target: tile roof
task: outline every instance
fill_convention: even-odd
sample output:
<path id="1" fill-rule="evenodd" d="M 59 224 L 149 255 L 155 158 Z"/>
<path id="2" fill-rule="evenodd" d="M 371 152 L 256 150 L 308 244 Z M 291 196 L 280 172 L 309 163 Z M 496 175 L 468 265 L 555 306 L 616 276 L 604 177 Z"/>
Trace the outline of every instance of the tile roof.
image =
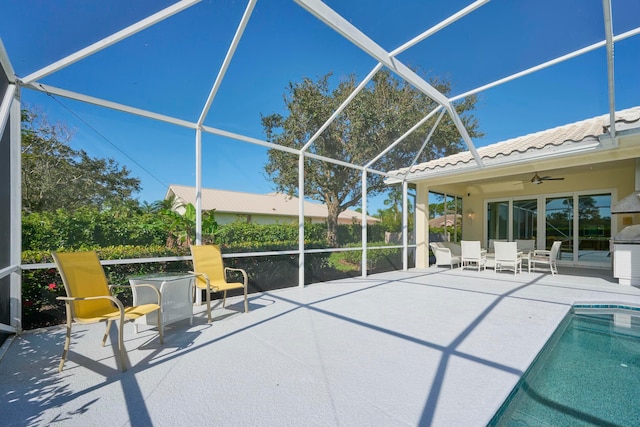
<path id="1" fill-rule="evenodd" d="M 507 161 L 510 156 L 516 157 L 518 155 L 563 146 L 574 146 L 579 149 L 580 143 L 597 141 L 598 137 L 609 132 L 610 115 L 606 114 L 581 121 L 526 135 L 478 148 L 478 153 L 483 161 L 490 161 L 499 159 L 503 162 Z M 388 173 L 401 176 L 405 174 L 418 174 L 433 170 L 448 168 L 475 163 L 474 159 L 469 150 L 415 165 L 410 168 L 402 168 Z M 640 120 L 640 106 L 616 112 L 616 130 L 623 128 L 625 124 L 637 124 Z"/>
<path id="2" fill-rule="evenodd" d="M 273 215 L 298 217 L 299 199 L 280 193 L 257 194 L 206 188 L 202 188 L 202 210 L 210 210 L 214 209 L 218 212 L 248 214 Z M 195 204 L 195 187 L 171 184 L 169 190 L 185 203 Z M 305 201 L 304 207 L 305 217 L 326 218 L 328 210 L 324 204 Z M 354 210 L 348 209 L 339 215 L 340 219 L 351 221 L 355 217 L 358 221 L 362 214 Z M 379 222 L 378 218 L 367 216 L 367 222 Z"/>

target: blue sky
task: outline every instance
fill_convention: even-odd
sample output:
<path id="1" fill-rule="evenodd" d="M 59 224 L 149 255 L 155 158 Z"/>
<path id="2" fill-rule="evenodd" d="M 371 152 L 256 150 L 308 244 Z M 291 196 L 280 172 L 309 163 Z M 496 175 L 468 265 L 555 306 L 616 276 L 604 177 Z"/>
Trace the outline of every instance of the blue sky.
<path id="1" fill-rule="evenodd" d="M 205 0 L 201 3 L 69 67 L 42 79 L 42 83 L 196 122 L 246 6 L 246 0 Z M 428 76 L 445 76 L 453 82 L 453 96 L 605 39 L 601 0 L 545 0 L 529 1 L 495 0 L 398 56 L 406 65 L 418 68 Z M 205 124 L 264 140 L 259 116 L 283 111 L 283 94 L 288 83 L 333 72 L 336 79 L 354 73 L 362 79 L 377 63 L 290 0 L 259 0 Z M 143 191 L 136 197 L 149 202 L 163 198 L 168 184 L 194 185 L 195 135 L 190 130 L 27 90 L 22 91 L 23 103 L 43 109 L 51 120 L 67 123 L 75 132 L 71 145 L 94 156 L 112 157 L 142 180 Z M 600 49 L 480 94 L 475 114 L 486 137 L 474 141 L 477 147 L 609 112 L 605 50 Z M 167 0 L 4 0 L 0 23 L 0 35 L 17 74 L 23 77 L 173 3 Z M 395 0 L 331 0 L 325 2 L 386 49 L 390 51 L 470 4 L 472 0 Z M 205 187 L 260 193 L 272 192 L 274 185 L 264 178 L 265 148 L 205 134 L 203 183 Z M 640 105 L 640 35 L 620 42 L 615 45 L 616 109 Z M 640 26 L 640 0 L 612 0 L 614 35 Z M 381 207 L 379 199 L 371 201 L 369 213 Z"/>

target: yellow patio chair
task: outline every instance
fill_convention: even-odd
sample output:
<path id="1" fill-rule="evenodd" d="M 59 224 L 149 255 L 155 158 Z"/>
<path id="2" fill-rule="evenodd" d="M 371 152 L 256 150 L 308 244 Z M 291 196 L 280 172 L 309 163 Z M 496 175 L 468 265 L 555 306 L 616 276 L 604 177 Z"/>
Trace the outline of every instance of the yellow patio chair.
<path id="1" fill-rule="evenodd" d="M 205 290 L 207 307 L 208 323 L 212 322 L 211 309 L 211 300 L 210 293 L 223 291 L 223 308 L 226 304 L 227 290 L 240 289 L 244 288 L 244 305 L 245 313 L 249 312 L 247 299 L 248 279 L 246 271 L 242 269 L 224 267 L 219 245 L 192 245 L 190 248 L 193 259 L 194 273 L 196 276 L 196 291 Z M 241 272 L 243 276 L 243 283 L 237 282 L 227 282 L 226 275 L 228 271 L 234 271 Z"/>
<path id="2" fill-rule="evenodd" d="M 59 367 L 61 372 L 69 350 L 72 322 L 87 323 L 107 322 L 106 329 L 102 342 L 104 347 L 112 322 L 119 319 L 118 338 L 118 344 L 122 371 L 126 371 L 125 356 L 126 352 L 123 342 L 123 328 L 125 321 L 131 321 L 155 311 L 158 311 L 158 326 L 160 343 L 163 344 L 161 305 L 161 296 L 157 289 L 151 285 L 137 285 L 153 288 L 158 295 L 158 304 L 145 304 L 137 306 L 126 307 L 115 297 L 110 293 L 112 286 L 108 285 L 106 276 L 95 251 L 85 252 L 51 253 L 62 278 L 67 296 L 56 298 L 65 301 L 66 308 L 66 336 L 62 358 Z"/>

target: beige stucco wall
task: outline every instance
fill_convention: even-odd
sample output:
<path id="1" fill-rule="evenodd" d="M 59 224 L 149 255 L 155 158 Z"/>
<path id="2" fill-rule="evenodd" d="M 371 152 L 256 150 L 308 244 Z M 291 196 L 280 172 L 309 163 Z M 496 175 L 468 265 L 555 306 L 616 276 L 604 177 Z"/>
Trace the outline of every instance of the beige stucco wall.
<path id="1" fill-rule="evenodd" d="M 495 171 L 496 177 L 492 177 L 490 171 L 476 172 L 455 178 L 445 177 L 417 183 L 417 223 L 416 227 L 418 251 L 417 267 L 426 267 L 428 262 L 428 191 L 432 191 L 459 196 L 463 198 L 463 239 L 483 241 L 485 233 L 485 200 L 561 195 L 579 192 L 612 192 L 612 204 L 634 191 L 636 186 L 636 165 L 635 158 L 626 158 L 630 153 L 624 152 L 620 161 L 614 153 L 600 154 L 600 158 L 565 160 L 560 163 L 556 160 L 543 163 L 537 162 L 515 168 L 511 165 L 512 173 L 507 175 L 504 171 Z M 616 234 L 622 228 L 630 224 L 640 224 L 640 215 L 612 215 L 612 234 Z M 554 166 L 553 175 L 564 177 L 564 181 L 547 181 L 540 185 L 536 185 L 523 178 L 523 173 L 532 176 L 538 169 L 540 177 L 546 175 Z M 640 158 L 637 146 L 640 142 L 640 136 L 631 140 L 627 139 L 620 153 L 632 148 Z M 468 215 L 470 209 L 474 214 L 472 219 Z M 451 182 L 457 180 L 461 182 Z"/>
<path id="2" fill-rule="evenodd" d="M 261 215 L 251 214 L 251 223 L 262 224 L 297 224 L 299 218 L 289 216 L 267 215 Z M 215 219 L 219 225 L 229 224 L 237 221 L 246 222 L 247 219 L 246 215 L 241 215 L 234 213 L 215 212 Z M 310 219 L 312 223 L 321 223 L 327 221 L 318 217 Z"/>

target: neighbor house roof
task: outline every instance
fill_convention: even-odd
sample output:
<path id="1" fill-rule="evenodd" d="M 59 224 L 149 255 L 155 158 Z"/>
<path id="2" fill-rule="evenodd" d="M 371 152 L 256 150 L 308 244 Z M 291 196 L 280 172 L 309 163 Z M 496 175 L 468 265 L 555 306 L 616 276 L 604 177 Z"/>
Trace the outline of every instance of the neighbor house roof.
<path id="1" fill-rule="evenodd" d="M 457 219 L 461 219 L 463 215 L 457 214 L 451 214 L 447 215 L 444 215 L 433 218 L 429 220 L 429 227 L 436 227 L 451 226 L 455 223 Z"/>
<path id="2" fill-rule="evenodd" d="M 299 199 L 282 193 L 275 193 L 261 194 L 202 188 L 202 210 L 216 210 L 216 212 L 255 215 L 272 215 L 298 217 Z M 186 204 L 190 203 L 195 205 L 195 186 L 170 185 L 167 193 L 167 197 L 172 193 Z M 304 217 L 321 218 L 327 218 L 328 212 L 326 205 L 304 201 Z M 339 219 L 351 221 L 355 219 L 358 223 L 361 219 L 361 213 L 354 210 L 349 209 L 339 214 Z M 378 218 L 367 216 L 367 223 L 379 222 Z"/>
<path id="3" fill-rule="evenodd" d="M 478 148 L 478 154 L 486 166 L 507 164 L 520 159 L 524 160 L 537 157 L 542 154 L 549 154 L 576 151 L 591 147 L 593 143 L 606 142 L 609 135 L 610 115 L 606 114 L 600 116 L 526 135 Z M 406 176 L 410 179 L 428 176 L 442 170 L 463 170 L 476 168 L 475 160 L 469 150 L 415 165 L 409 168 L 404 168 L 389 172 L 399 177 Z M 640 125 L 640 106 L 616 112 L 616 131 L 621 132 Z"/>

